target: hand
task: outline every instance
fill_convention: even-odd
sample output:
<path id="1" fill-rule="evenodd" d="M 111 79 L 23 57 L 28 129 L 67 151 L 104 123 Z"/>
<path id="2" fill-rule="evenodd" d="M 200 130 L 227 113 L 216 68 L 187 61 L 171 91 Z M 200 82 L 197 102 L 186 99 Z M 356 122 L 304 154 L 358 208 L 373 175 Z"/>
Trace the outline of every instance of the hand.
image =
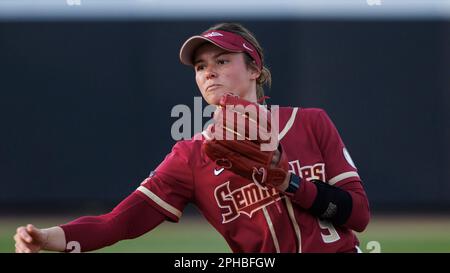
<path id="1" fill-rule="evenodd" d="M 271 113 L 267 110 L 262 108 L 258 105 L 249 102 L 234 96 L 230 96 L 226 95 L 221 99 L 219 107 L 214 116 L 214 125 L 207 128 L 202 148 L 206 155 L 219 166 L 226 168 L 238 175 L 254 182 L 258 185 L 264 188 L 267 186 L 278 189 L 282 185 L 286 188 L 285 183 L 289 168 L 286 155 L 277 139 L 277 135 L 273 136 L 271 132 L 272 126 L 271 120 L 267 118 Z M 268 142 L 271 143 L 269 150 L 263 149 L 262 145 Z M 226 106 L 237 106 L 230 109 Z"/>
<path id="2" fill-rule="evenodd" d="M 48 239 L 48 234 L 40 229 L 37 228 L 30 224 L 25 227 L 22 226 L 17 228 L 16 234 L 14 235 L 15 245 L 15 253 L 37 253 L 45 247 L 47 243 Z"/>
<path id="3" fill-rule="evenodd" d="M 275 167 L 278 163 L 280 159 L 280 152 L 277 150 L 279 149 L 275 150 L 271 163 L 271 167 Z"/>
<path id="4" fill-rule="evenodd" d="M 283 192 L 287 189 L 289 185 L 290 175 L 286 175 L 285 179 L 284 179 L 283 183 L 276 187 L 278 190 Z M 271 166 L 272 168 L 277 166 L 279 162 L 281 154 L 279 150 L 277 149 L 274 153 L 274 155 L 272 159 Z"/>

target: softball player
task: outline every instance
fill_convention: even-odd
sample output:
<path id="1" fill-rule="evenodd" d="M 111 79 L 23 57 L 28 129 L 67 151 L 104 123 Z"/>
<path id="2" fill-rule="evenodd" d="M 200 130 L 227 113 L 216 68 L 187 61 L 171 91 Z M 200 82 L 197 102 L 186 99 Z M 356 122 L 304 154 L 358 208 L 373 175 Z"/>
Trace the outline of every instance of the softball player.
<path id="1" fill-rule="evenodd" d="M 82 217 L 66 224 L 46 229 L 39 229 L 31 225 L 19 227 L 14 237 L 16 242 L 16 252 L 37 252 L 41 250 L 66 251 L 90 251 L 113 244 L 121 240 L 135 238 L 151 230 L 166 220 L 178 222 L 187 203 L 194 203 L 207 220 L 226 240 L 233 252 L 356 252 L 359 242 L 353 231 L 362 232 L 367 225 L 370 217 L 368 201 L 355 165 L 334 125 L 324 110 L 312 108 L 279 107 L 279 142 L 276 151 L 262 153 L 252 149 L 251 143 L 231 142 L 225 146 L 211 140 L 211 131 L 207 130 L 191 139 L 177 142 L 163 161 L 131 194 L 110 212 L 103 215 Z M 182 46 L 180 52 L 181 62 L 194 68 L 197 85 L 203 97 L 209 104 L 222 105 L 227 93 L 231 93 L 240 100 L 255 104 L 264 101 L 263 85 L 270 85 L 271 77 L 269 70 L 264 65 L 264 56 L 260 45 L 253 35 L 241 25 L 233 23 L 223 23 L 214 26 L 201 34 L 189 38 Z M 261 168 L 252 168 L 260 158 L 266 158 Z M 221 157 L 231 165 L 220 164 Z M 258 174 L 262 174 L 262 180 L 258 180 Z"/>

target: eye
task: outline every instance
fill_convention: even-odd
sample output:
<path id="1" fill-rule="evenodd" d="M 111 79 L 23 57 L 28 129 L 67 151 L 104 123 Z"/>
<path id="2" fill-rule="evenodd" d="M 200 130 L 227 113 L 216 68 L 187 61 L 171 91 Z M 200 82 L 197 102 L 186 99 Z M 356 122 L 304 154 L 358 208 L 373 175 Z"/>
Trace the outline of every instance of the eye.
<path id="1" fill-rule="evenodd" d="M 228 60 L 222 59 L 218 59 L 217 62 L 219 64 L 225 64 L 229 62 Z"/>
<path id="2" fill-rule="evenodd" d="M 202 64 L 200 64 L 196 66 L 195 69 L 196 71 L 200 71 L 204 69 L 204 65 Z"/>

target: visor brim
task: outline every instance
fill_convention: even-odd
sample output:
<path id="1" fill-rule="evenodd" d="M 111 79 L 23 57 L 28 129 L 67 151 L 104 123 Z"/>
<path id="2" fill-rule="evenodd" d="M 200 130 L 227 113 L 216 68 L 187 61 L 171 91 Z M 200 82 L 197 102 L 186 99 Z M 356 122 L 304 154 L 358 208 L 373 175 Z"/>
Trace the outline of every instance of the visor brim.
<path id="1" fill-rule="evenodd" d="M 179 55 L 180 59 L 183 64 L 193 66 L 193 56 L 195 52 L 199 47 L 205 43 L 211 43 L 227 51 L 234 52 L 243 52 L 243 50 L 225 42 L 219 42 L 212 39 L 197 35 L 191 37 L 187 40 L 185 42 L 181 47 Z"/>

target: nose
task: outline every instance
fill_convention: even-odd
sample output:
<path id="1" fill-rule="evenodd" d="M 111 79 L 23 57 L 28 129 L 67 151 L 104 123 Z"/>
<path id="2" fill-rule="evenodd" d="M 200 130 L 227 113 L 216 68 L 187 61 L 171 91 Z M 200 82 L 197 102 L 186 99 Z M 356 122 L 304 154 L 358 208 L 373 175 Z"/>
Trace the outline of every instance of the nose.
<path id="1" fill-rule="evenodd" d="M 213 67 L 209 66 L 208 68 L 207 66 L 205 73 L 206 71 L 205 75 L 207 80 L 212 79 L 217 77 L 217 74 Z"/>

